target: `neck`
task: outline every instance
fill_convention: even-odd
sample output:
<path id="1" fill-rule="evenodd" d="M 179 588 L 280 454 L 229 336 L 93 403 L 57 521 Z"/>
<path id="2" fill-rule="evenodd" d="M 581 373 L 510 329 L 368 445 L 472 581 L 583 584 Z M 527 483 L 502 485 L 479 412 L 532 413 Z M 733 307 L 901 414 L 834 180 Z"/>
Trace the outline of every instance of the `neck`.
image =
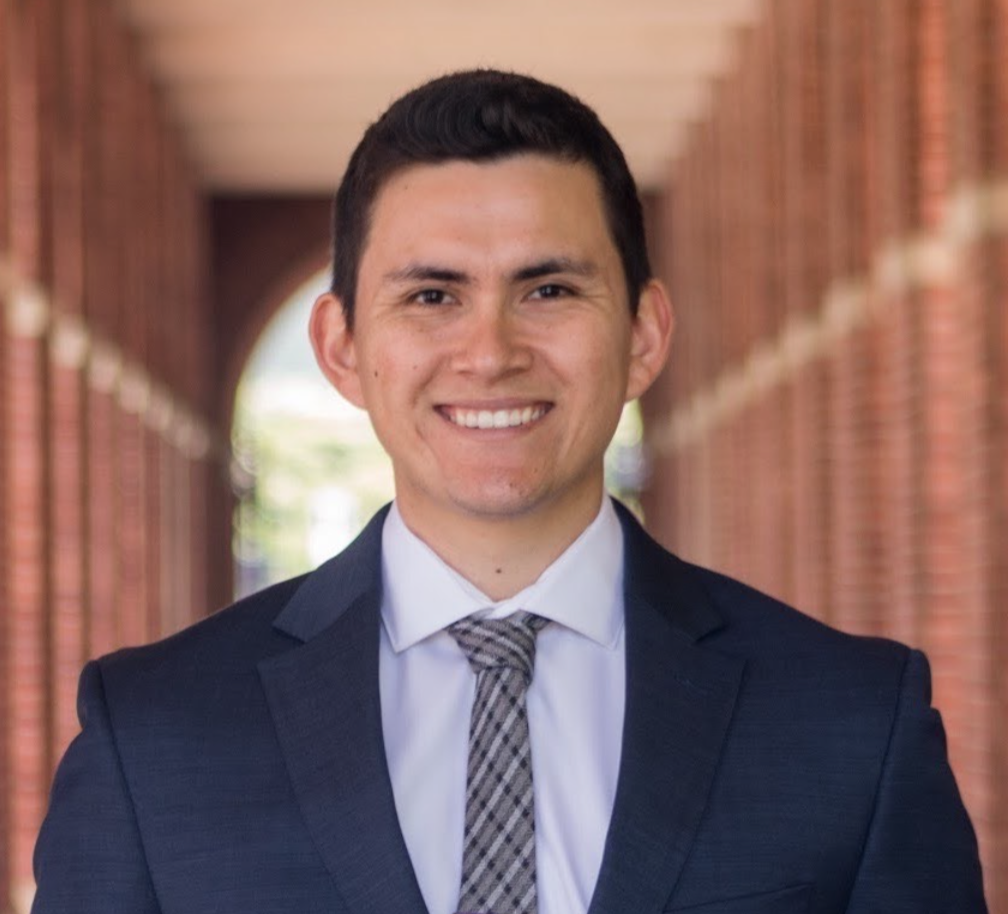
<path id="1" fill-rule="evenodd" d="M 411 510 L 408 504 L 397 502 L 405 524 L 450 566 L 494 601 L 507 599 L 532 584 L 581 534 L 597 516 L 600 500 L 581 506 L 579 510 L 548 515 L 532 512 L 522 516 L 452 518 L 449 523 Z"/>

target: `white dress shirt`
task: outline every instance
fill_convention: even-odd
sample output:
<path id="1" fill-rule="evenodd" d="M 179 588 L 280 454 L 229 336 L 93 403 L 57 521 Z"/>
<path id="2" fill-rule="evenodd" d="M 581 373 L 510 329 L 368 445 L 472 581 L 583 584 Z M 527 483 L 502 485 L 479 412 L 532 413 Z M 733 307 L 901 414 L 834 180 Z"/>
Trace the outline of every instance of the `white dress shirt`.
<path id="1" fill-rule="evenodd" d="M 383 597 L 380 654 L 380 696 L 385 746 L 399 823 L 429 914 L 452 914 L 456 911 L 461 880 L 469 723 L 476 679 L 463 652 L 444 628 L 470 614 L 500 618 L 521 608 L 554 621 L 538 634 L 534 674 L 527 698 L 534 784 L 538 914 L 586 913 L 597 879 L 614 799 L 619 768 L 625 692 L 622 531 L 611 502 L 605 497 L 599 514 L 583 533 L 531 586 L 509 599 L 496 604 L 451 568 L 407 528 L 394 504 L 384 524 L 382 548 Z"/>

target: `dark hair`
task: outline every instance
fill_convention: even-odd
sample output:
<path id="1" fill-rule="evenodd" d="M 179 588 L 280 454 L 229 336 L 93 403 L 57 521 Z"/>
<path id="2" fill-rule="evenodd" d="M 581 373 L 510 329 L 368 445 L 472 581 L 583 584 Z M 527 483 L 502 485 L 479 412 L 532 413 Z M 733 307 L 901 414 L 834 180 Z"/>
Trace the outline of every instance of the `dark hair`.
<path id="1" fill-rule="evenodd" d="M 374 203 L 384 183 L 398 170 L 416 164 L 433 164 L 452 160 L 491 161 L 525 153 L 536 153 L 590 165 L 598 175 L 607 222 L 622 263 L 630 308 L 635 313 L 640 292 L 651 275 L 644 232 L 642 209 L 635 184 L 620 148 L 593 110 L 564 90 L 527 76 L 487 69 L 457 72 L 427 82 L 398 99 L 369 127 L 353 153 L 335 197 L 333 213 L 333 260 L 332 291 L 342 301 L 348 324 L 352 326 L 359 266 L 368 235 Z"/>

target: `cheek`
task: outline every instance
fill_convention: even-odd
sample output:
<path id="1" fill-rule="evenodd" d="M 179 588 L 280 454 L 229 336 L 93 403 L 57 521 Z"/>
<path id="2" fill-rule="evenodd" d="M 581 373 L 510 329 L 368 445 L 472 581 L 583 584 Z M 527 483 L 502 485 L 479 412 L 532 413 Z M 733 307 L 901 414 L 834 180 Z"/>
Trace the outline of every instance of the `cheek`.
<path id="1" fill-rule="evenodd" d="M 369 346 L 365 354 L 366 365 L 362 374 L 370 409 L 384 407 L 386 412 L 401 409 L 423 390 L 430 368 L 415 344 L 406 344 L 393 338 L 386 338 Z"/>
<path id="2" fill-rule="evenodd" d="M 577 385 L 582 396 L 598 402 L 599 406 L 608 401 L 621 401 L 626 386 L 629 362 L 626 343 L 615 343 L 611 337 L 602 337 L 592 334 L 572 338 L 567 362 L 569 374 Z"/>

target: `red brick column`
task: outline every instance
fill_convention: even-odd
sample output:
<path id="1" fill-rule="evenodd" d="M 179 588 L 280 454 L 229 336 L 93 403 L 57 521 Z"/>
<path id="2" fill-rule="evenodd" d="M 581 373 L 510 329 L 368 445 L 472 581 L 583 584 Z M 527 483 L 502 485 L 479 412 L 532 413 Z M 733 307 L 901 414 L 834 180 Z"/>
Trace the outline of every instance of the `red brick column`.
<path id="1" fill-rule="evenodd" d="M 9 126 L 9 94 L 13 76 L 10 47 L 11 35 L 11 17 L 10 0 L 0 0 L 0 319 L 0 371 L 0 377 L 7 378 L 7 356 L 9 345 L 6 323 L 12 279 L 9 258 L 9 164 L 8 157 L 11 134 Z M 11 594 L 9 588 L 10 567 L 8 562 L 10 530 L 7 523 L 0 530 L 0 721 L 10 721 L 12 682 L 9 666 L 9 651 L 2 647 L 10 642 L 11 635 L 6 607 L 10 606 Z M 0 726 L 0 842 L 7 846 L 12 825 L 10 800 L 12 791 L 11 764 L 13 741 L 10 726 Z M 10 509 L 6 482 L 10 478 L 7 464 L 8 448 L 0 444 L 0 517 L 8 517 Z M 10 855 L 0 853 L 0 906 L 5 906 L 11 895 Z M 7 412 L 8 398 L 0 393 L 0 442 L 10 441 Z"/>
<path id="2" fill-rule="evenodd" d="M 917 309 L 921 320 L 922 491 L 923 640 L 935 667 L 935 698 L 945 714 L 952 762 L 960 774 L 964 796 L 974 815 L 986 858 L 989 863 L 991 709 L 987 579 L 983 544 L 983 454 L 987 437 L 984 418 L 987 400 L 979 372 L 983 367 L 984 301 L 969 288 L 969 254 L 961 250 L 952 276 L 936 278 L 921 291 Z M 920 166 L 914 188 L 919 225 L 933 233 L 950 218 L 957 164 L 952 143 L 952 80 L 949 60 L 951 7 L 934 0 L 919 4 L 916 30 L 919 101 L 916 139 Z"/>
<path id="3" fill-rule="evenodd" d="M 91 79 L 92 116 L 85 125 L 86 180 L 83 188 L 87 230 L 84 249 L 86 318 L 93 335 L 87 367 L 85 484 L 87 561 L 87 603 L 89 610 L 86 653 L 90 658 L 107 652 L 120 644 L 118 583 L 120 563 L 115 513 L 117 480 L 120 475 L 116 445 L 118 416 L 114 397 L 123 358 L 114 343 L 120 327 L 121 296 L 119 231 L 120 159 L 116 151 L 116 136 L 127 126 L 121 123 L 119 97 L 122 74 L 116 65 L 114 49 L 116 22 L 106 2 L 91 6 L 84 41 L 92 64 Z"/>
<path id="4" fill-rule="evenodd" d="M 42 290 L 51 270 L 49 209 L 50 176 L 44 165 L 50 120 L 52 51 L 43 38 L 52 16 L 51 3 L 13 6 L 11 20 L 9 117 L 13 133 L 10 149 L 10 243 L 12 267 L 21 278 L 9 316 L 4 385 L 8 423 L 6 469 L 9 588 L 7 655 L 13 688 L 8 724 L 11 734 L 10 783 L 12 787 L 10 845 L 11 891 L 16 898 L 24 895 L 31 886 L 30 858 L 38 822 L 45 807 L 49 767 L 49 690 L 47 655 L 49 584 L 46 564 L 48 528 L 46 421 L 46 327 L 51 306 Z"/>
<path id="5" fill-rule="evenodd" d="M 174 300 L 168 279 L 172 267 L 174 239 L 169 222 L 167 172 L 170 156 L 159 139 L 166 133 L 153 88 L 146 86 L 146 97 L 142 106 L 145 122 L 146 149 L 144 157 L 145 184 L 156 189 L 146 210 L 147 222 L 143 258 L 148 267 L 148 276 L 142 287 L 145 313 L 143 348 L 145 366 L 152 377 L 144 415 L 144 470 L 147 481 L 143 510 L 146 520 L 145 565 L 149 608 L 145 640 L 154 640 L 167 633 L 165 595 L 162 578 L 164 570 L 162 559 L 165 545 L 164 513 L 165 479 L 167 468 L 163 456 L 166 445 L 164 437 L 168 422 L 169 397 L 164 389 L 164 381 L 171 377 L 171 363 L 175 342 L 169 330 L 172 315 L 158 303 Z M 162 250 L 157 251 L 157 242 L 161 242 Z"/>
<path id="6" fill-rule="evenodd" d="M 163 517 L 162 504 L 163 481 L 166 470 L 162 458 L 163 442 L 155 429 L 146 427 L 144 438 L 144 470 L 147 481 L 144 496 L 144 513 L 148 527 L 144 564 L 146 571 L 149 609 L 144 641 L 153 641 L 169 633 L 165 623 L 165 611 L 161 577 L 162 571 Z"/>
<path id="7" fill-rule="evenodd" d="M 118 586 L 120 606 L 119 634 L 122 644 L 142 644 L 147 640 L 148 622 L 148 599 L 146 569 L 146 521 L 144 506 L 148 481 L 145 471 L 145 430 L 131 402 L 129 408 L 121 411 L 117 425 L 116 446 L 120 476 L 117 481 L 116 522 L 118 530 L 117 543 L 120 559 Z"/>
<path id="8" fill-rule="evenodd" d="M 1008 605 L 1008 564 L 1004 560 L 1004 545 L 1008 540 L 1008 317 L 1003 303 L 1008 301 L 1008 235 L 992 246 L 993 283 L 988 303 L 992 370 L 994 432 L 988 453 L 990 527 L 986 556 L 991 573 L 990 581 L 991 627 L 989 651 L 992 658 L 993 699 L 992 792 L 991 837 L 992 847 L 988 862 L 988 883 L 993 910 L 1008 910 L 1008 728 L 1003 724 L 1008 718 L 1008 672 L 1002 659 L 1008 654 L 1008 617 L 1003 609 Z M 1008 87 L 1002 87 L 1001 129 L 1004 148 L 1008 151 Z M 1000 40 L 1008 40 L 1008 10 L 997 33 Z"/>
<path id="9" fill-rule="evenodd" d="M 133 49 L 122 29 L 115 32 L 114 62 L 119 72 L 120 109 L 115 138 L 115 156 L 121 193 L 116 223 L 135 227 L 121 238 L 122 257 L 121 270 L 120 344 L 124 352 L 125 363 L 118 387 L 119 418 L 116 445 L 119 457 L 117 504 L 118 546 L 120 553 L 119 593 L 120 599 L 120 636 L 125 644 L 138 644 L 146 641 L 150 608 L 146 565 L 148 528 L 145 510 L 146 489 L 150 482 L 146 473 L 146 431 L 141 420 L 149 398 L 149 380 L 143 368 L 147 354 L 146 339 L 149 302 L 145 287 L 151 265 L 145 258 L 145 236 L 149 231 L 146 215 L 151 199 L 143 190 L 147 186 L 148 118 L 144 108 L 144 81 L 135 78 Z M 147 207 L 138 211 L 134 201 L 147 197 Z"/>
<path id="10" fill-rule="evenodd" d="M 1008 564 L 1004 559 L 1008 533 L 1008 307 L 1008 214 L 1001 212 L 1002 232 L 986 245 L 988 346 L 992 392 L 991 422 L 993 429 L 988 455 L 990 521 L 987 558 L 991 572 L 990 597 L 992 616 L 990 649 L 992 657 L 1003 661 L 993 665 L 994 710 L 993 775 L 994 806 L 991 825 L 992 852 L 989 861 L 988 885 L 993 912 L 1008 910 L 1008 726 L 1008 670 L 1002 659 L 1008 654 L 1008 617 L 1003 608 L 1008 605 Z M 1008 74 L 1004 65 L 1003 49 L 1008 41 L 1008 0 L 986 0 L 981 5 L 980 23 L 983 53 L 982 77 L 986 114 L 994 121 L 988 137 L 989 170 L 1001 177 L 1001 188 L 1008 173 Z"/>
<path id="11" fill-rule="evenodd" d="M 162 434 L 160 449 L 160 513 L 162 534 L 158 560 L 161 570 L 159 574 L 161 601 L 161 634 L 173 632 L 183 627 L 188 618 L 186 602 L 189 589 L 181 586 L 188 578 L 187 562 L 189 550 L 182 548 L 185 541 L 179 518 L 188 502 L 188 490 L 182 475 L 182 459 L 167 440 L 167 426 Z"/>
<path id="12" fill-rule="evenodd" d="M 119 557 L 115 511 L 115 487 L 119 474 L 116 434 L 117 416 L 111 389 L 115 381 L 117 366 L 114 355 L 102 347 L 93 355 L 89 368 L 89 389 L 87 397 L 87 469 L 86 486 L 88 565 L 86 598 L 90 609 L 88 632 L 87 655 L 92 658 L 106 653 L 123 643 L 120 635 L 118 619 L 118 600 Z"/>
<path id="13" fill-rule="evenodd" d="M 89 114 L 89 65 L 86 42 L 86 11 L 81 3 L 63 6 L 57 33 L 58 87 L 55 97 L 58 114 L 52 146 L 54 192 L 51 200 L 53 224 L 60 227 L 53 240 L 53 281 L 54 307 L 59 309 L 50 336 L 50 384 L 47 422 L 50 454 L 50 554 L 47 561 L 52 575 L 50 648 L 52 675 L 52 758 L 58 758 L 79 729 L 76 712 L 77 679 L 85 654 L 84 646 L 87 623 L 84 483 L 85 473 L 85 364 L 89 337 L 83 319 L 84 279 L 84 196 L 85 164 L 84 127 Z"/>
<path id="14" fill-rule="evenodd" d="M 827 148 L 827 200 L 828 274 L 842 281 L 831 288 L 825 307 L 830 312 L 826 319 L 841 327 L 847 325 L 864 305 L 864 292 L 845 278 L 863 275 L 868 264 L 870 245 L 875 241 L 868 218 L 870 156 L 873 125 L 868 95 L 873 74 L 871 64 L 872 15 L 860 4 L 830 4 L 827 9 L 827 133 L 832 139 Z M 828 457 L 831 536 L 832 622 L 850 631 L 870 631 L 866 558 L 866 537 L 871 495 L 866 476 L 865 449 L 871 418 L 865 414 L 865 389 L 868 382 L 867 330 L 858 328 L 836 340 L 827 354 L 829 428 Z"/>
<path id="15" fill-rule="evenodd" d="M 36 827 L 44 808 L 49 766 L 48 743 L 46 637 L 47 580 L 45 574 L 45 468 L 43 391 L 44 349 L 41 339 L 28 333 L 28 327 L 10 326 L 6 354 L 5 388 L 19 393 L 15 403 L 8 400 L 6 477 L 9 573 L 6 652 L 13 692 L 7 721 L 11 738 L 10 772 L 12 829 L 9 837 L 12 862 L 12 884 L 16 892 L 32 878 L 28 864 Z"/>
<path id="16" fill-rule="evenodd" d="M 817 363 L 804 366 L 791 383 L 793 407 L 790 440 L 793 447 L 794 480 L 792 493 L 795 522 L 794 558 L 795 580 L 794 598 L 796 604 L 822 620 L 828 621 L 833 617 L 830 569 L 831 541 L 829 486 L 827 472 L 829 458 L 828 443 L 830 439 L 829 413 L 821 407 L 827 396 L 827 375 L 824 367 Z"/>
<path id="17" fill-rule="evenodd" d="M 826 241 L 823 224 L 826 208 L 827 141 L 826 122 L 826 63 L 823 51 L 828 9 L 819 3 L 809 3 L 804 0 L 789 0 L 778 4 L 784 36 L 782 50 L 784 72 L 781 152 L 784 159 L 787 188 L 781 218 L 787 227 L 784 296 L 790 325 L 805 327 L 826 287 Z M 830 617 L 830 506 L 827 472 L 830 410 L 824 409 L 827 393 L 825 371 L 819 363 L 809 363 L 803 351 L 796 345 L 788 355 L 795 369 L 786 394 L 791 404 L 786 440 L 791 457 L 790 500 L 792 542 L 782 550 L 790 556 L 792 584 L 791 597 L 797 605 L 822 618 Z"/>
<path id="18" fill-rule="evenodd" d="M 53 365 L 50 370 L 49 409 L 48 425 L 50 454 L 51 526 L 49 566 L 52 570 L 51 613 L 52 689 L 53 711 L 52 756 L 59 757 L 78 730 L 76 711 L 76 685 L 83 659 L 86 618 L 84 599 L 84 507 L 82 494 L 83 472 L 83 402 L 82 377 L 76 347 L 81 344 L 73 337 L 59 337 L 53 351 Z"/>
<path id="19" fill-rule="evenodd" d="M 880 621 L 881 632 L 910 644 L 920 644 L 919 619 L 920 581 L 917 520 L 919 499 L 918 434 L 918 316 L 915 302 L 902 272 L 877 292 L 878 322 L 869 342 L 876 368 L 869 393 L 880 421 L 875 449 L 878 511 L 884 520 L 882 565 L 879 590 L 889 604 Z M 905 0 L 884 0 L 879 5 L 878 20 L 877 134 L 878 138 L 880 237 L 889 244 L 910 236 L 913 221 L 909 187 L 917 163 L 909 141 L 916 88 L 912 68 L 913 35 L 909 27 L 911 5 Z"/>

